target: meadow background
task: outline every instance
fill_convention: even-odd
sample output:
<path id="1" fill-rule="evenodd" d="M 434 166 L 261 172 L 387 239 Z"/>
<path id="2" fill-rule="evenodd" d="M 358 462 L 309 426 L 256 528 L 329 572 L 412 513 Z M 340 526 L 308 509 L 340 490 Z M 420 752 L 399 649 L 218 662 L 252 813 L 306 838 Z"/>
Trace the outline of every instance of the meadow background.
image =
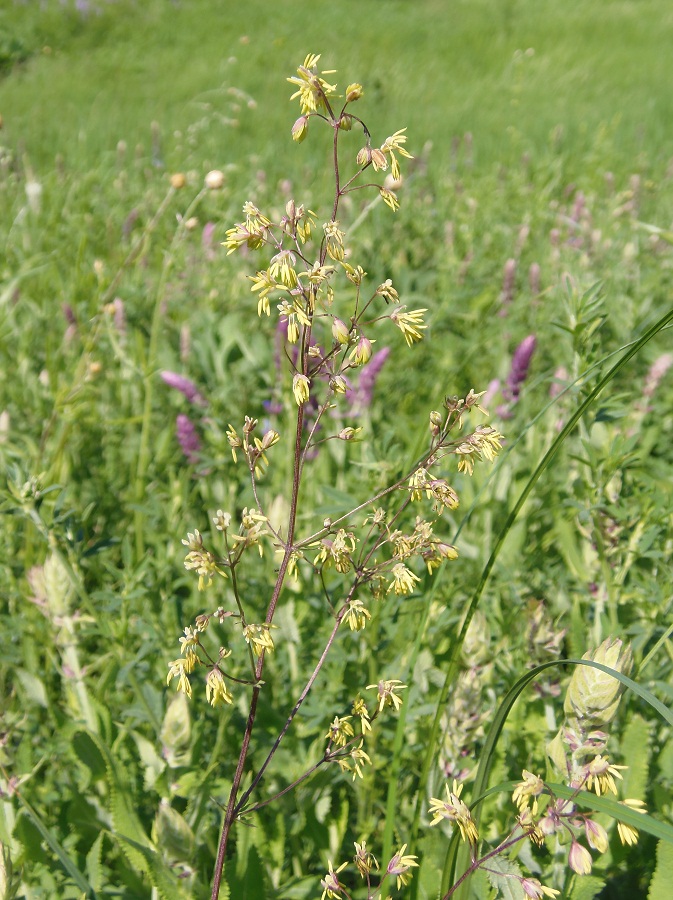
<path id="1" fill-rule="evenodd" d="M 329 202 L 329 144 L 319 133 L 298 147 L 289 138 L 295 112 L 286 80 L 309 52 L 322 53 L 321 65 L 365 86 L 361 112 L 377 142 L 405 126 L 413 155 L 395 217 L 380 204 L 349 207 L 352 243 L 375 284 L 391 277 L 406 304 L 429 308 L 426 340 L 381 369 L 372 404 L 359 415 L 367 439 L 344 453 L 322 452 L 304 502 L 307 521 L 333 514 L 401 472 L 426 445 L 428 413 L 447 396 L 488 389 L 491 420 L 508 438 L 498 465 L 454 478 L 462 506 L 445 521 L 462 557 L 411 597 L 390 599 L 366 632 L 340 640 L 313 696 L 261 788 L 265 797 L 282 789 L 320 754 L 326 727 L 361 684 L 376 682 L 381 668 L 408 683 L 402 724 L 390 721 L 377 736 L 375 766 L 358 785 L 330 769 L 259 813 L 254 828 L 240 827 L 226 877 L 231 897 L 315 898 L 328 859 L 344 858 L 364 835 L 375 853 L 407 841 L 422 863 L 413 887 L 420 897 L 436 897 L 448 842 L 442 833 L 414 832 L 416 796 L 439 796 L 446 773 L 472 772 L 497 701 L 530 666 L 559 657 L 578 657 L 610 635 L 632 641 L 638 682 L 671 705 L 673 378 L 670 331 L 663 330 L 624 366 L 580 421 L 510 527 L 481 595 L 477 630 L 461 655 L 462 682 L 448 702 L 442 690 L 457 630 L 507 516 L 558 432 L 625 347 L 671 309 L 673 273 L 673 8 L 668 0 L 454 0 L 346 0 L 336 3 L 188 0 L 54 2 L 7 0 L 0 10 L 0 457 L 3 470 L 0 569 L 1 835 L 4 897 L 206 897 L 245 710 L 176 702 L 164 679 L 182 629 L 205 604 L 183 563 L 186 531 L 204 530 L 218 508 L 237 510 L 250 503 L 224 434 L 228 423 L 266 414 L 264 402 L 275 399 L 274 326 L 258 319 L 247 279 L 255 263 L 227 255 L 219 245 L 246 200 L 277 212 L 291 195 L 316 211 Z M 260 763 L 314 662 L 325 625 L 318 592 L 307 585 L 283 604 L 273 683 L 265 694 L 253 762 Z M 629 765 L 624 795 L 644 799 L 652 815 L 670 824 L 673 795 L 673 744 L 670 726 L 627 693 L 612 733 L 614 759 Z M 518 779 L 522 768 L 544 767 L 544 746 L 558 726 L 569 670 L 560 668 L 519 700 L 500 739 L 494 780 Z M 626 850 L 614 841 L 588 877 L 566 877 L 564 897 L 668 897 L 654 837 Z M 515 400 L 506 393 L 515 349 L 532 334 L 536 348 Z M 206 405 L 194 406 L 160 379 L 161 370 L 179 372 L 196 383 Z M 202 448 L 187 458 L 175 433 L 180 416 L 190 416 Z M 273 570 L 269 560 L 247 574 L 263 596 Z M 224 186 L 193 201 L 212 168 L 224 172 Z M 428 735 L 439 702 L 445 704 L 440 737 L 428 753 Z M 284 494 L 288 469 L 270 474 L 269 496 Z M 171 192 L 170 175 L 184 172 L 188 185 Z M 288 429 L 289 409 L 272 424 Z"/>

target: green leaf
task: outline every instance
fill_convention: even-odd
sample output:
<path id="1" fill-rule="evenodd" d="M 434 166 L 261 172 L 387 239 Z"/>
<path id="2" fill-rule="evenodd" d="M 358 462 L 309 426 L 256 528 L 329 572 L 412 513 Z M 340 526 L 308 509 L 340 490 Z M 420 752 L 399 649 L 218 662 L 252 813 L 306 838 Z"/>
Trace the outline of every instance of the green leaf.
<path id="1" fill-rule="evenodd" d="M 27 699 L 33 703 L 47 709 L 48 704 L 46 692 L 43 681 L 37 677 L 24 669 L 16 668 L 16 674 L 18 679 L 25 692 Z"/>
<path id="2" fill-rule="evenodd" d="M 569 894 L 569 900 L 592 900 L 599 895 L 605 886 L 605 880 L 592 874 L 574 878 L 573 886 Z"/>
<path id="3" fill-rule="evenodd" d="M 102 864 L 102 853 L 103 845 L 106 833 L 102 830 L 95 840 L 86 856 L 86 869 L 90 880 L 95 890 L 101 890 L 103 886 L 104 872 Z"/>
<path id="4" fill-rule="evenodd" d="M 648 900 L 669 900 L 673 895 L 673 844 L 660 840 L 657 845 L 656 860 L 656 866 L 654 874 L 650 883 L 648 894 Z"/>
<path id="5" fill-rule="evenodd" d="M 634 714 L 624 730 L 620 746 L 622 758 L 628 762 L 628 768 L 623 774 L 623 786 L 622 795 L 627 797 L 641 800 L 645 798 L 648 784 L 648 776 L 651 751 L 651 744 L 650 740 L 653 724 L 645 720 L 639 714 Z"/>
<path id="6" fill-rule="evenodd" d="M 18 798 L 28 819 L 40 833 L 43 839 L 52 851 L 65 870 L 80 890 L 84 892 L 86 898 L 95 898 L 94 889 L 84 875 L 70 858 L 56 836 L 22 795 L 18 793 Z"/>
<path id="7" fill-rule="evenodd" d="M 493 886 L 498 892 L 498 896 L 504 900 L 524 900 L 524 891 L 520 879 L 511 875 L 521 876 L 520 866 L 503 856 L 496 855 L 489 859 L 487 872 L 489 880 Z"/>

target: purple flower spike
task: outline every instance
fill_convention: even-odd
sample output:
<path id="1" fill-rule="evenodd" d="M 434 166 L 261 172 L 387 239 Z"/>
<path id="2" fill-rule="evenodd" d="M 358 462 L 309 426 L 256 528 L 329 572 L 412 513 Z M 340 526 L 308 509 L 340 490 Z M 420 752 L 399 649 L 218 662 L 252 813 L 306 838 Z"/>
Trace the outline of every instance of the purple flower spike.
<path id="1" fill-rule="evenodd" d="M 510 373 L 502 391 L 503 397 L 509 406 L 499 406 L 496 412 L 502 418 L 511 418 L 512 414 L 511 409 L 518 401 L 522 384 L 526 380 L 531 359 L 536 347 L 536 339 L 534 335 L 529 335 L 517 347 L 513 355 Z"/>
<path id="2" fill-rule="evenodd" d="M 369 406 L 372 401 L 375 384 L 379 374 L 390 353 L 390 347 L 384 347 L 373 355 L 370 361 L 361 369 L 359 382 L 360 402 L 365 406 Z"/>
<path id="3" fill-rule="evenodd" d="M 192 421 L 184 414 L 179 414 L 176 419 L 176 435 L 181 448 L 188 461 L 192 464 L 196 463 L 201 449 L 201 443 L 195 427 Z"/>
<path id="4" fill-rule="evenodd" d="M 161 373 L 162 380 L 169 386 L 181 392 L 190 403 L 201 406 L 206 406 L 207 402 L 194 383 L 186 377 L 174 372 L 164 370 Z"/>
<path id="5" fill-rule="evenodd" d="M 376 381 L 390 353 L 390 348 L 386 347 L 373 354 L 369 362 L 360 368 L 358 388 L 348 390 L 346 396 L 351 405 L 350 415 L 358 415 L 371 405 Z"/>

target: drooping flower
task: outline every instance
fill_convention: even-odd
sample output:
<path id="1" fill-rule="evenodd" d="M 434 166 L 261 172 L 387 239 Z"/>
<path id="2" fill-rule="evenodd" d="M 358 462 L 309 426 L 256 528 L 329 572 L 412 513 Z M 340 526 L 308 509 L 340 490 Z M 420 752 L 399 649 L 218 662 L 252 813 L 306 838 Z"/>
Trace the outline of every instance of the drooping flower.
<path id="1" fill-rule="evenodd" d="M 221 671 L 217 668 L 213 668 L 209 673 L 206 680 L 206 693 L 207 701 L 214 707 L 221 703 L 229 704 L 233 704 L 233 696 L 229 691 Z"/>
<path id="2" fill-rule="evenodd" d="M 293 377 L 293 392 L 295 400 L 299 407 L 308 401 L 310 396 L 310 380 L 305 376 L 297 372 Z"/>
<path id="3" fill-rule="evenodd" d="M 317 64 L 320 58 L 319 54 L 307 54 L 303 64 L 297 68 L 297 76 L 288 77 L 286 81 L 297 86 L 298 90 L 291 96 L 290 101 L 299 98 L 301 111 L 303 115 L 319 111 L 327 111 L 326 100 L 336 89 L 336 85 L 330 85 L 317 74 Z M 333 74 L 333 71 L 323 71 L 321 75 Z"/>
<path id="4" fill-rule="evenodd" d="M 431 798 L 429 812 L 433 817 L 431 825 L 437 825 L 443 818 L 458 825 L 463 840 L 473 845 L 478 842 L 478 832 L 469 808 L 460 798 L 464 786 L 453 779 L 452 789 L 446 783 L 445 788 L 447 796 L 446 800 Z"/>
<path id="5" fill-rule="evenodd" d="M 620 839 L 623 844 L 631 846 L 637 844 L 639 833 L 637 829 L 629 823 L 617 820 L 617 828 Z M 623 801 L 618 801 L 624 806 L 640 814 L 646 814 L 645 804 L 641 801 L 636 799 L 626 799 Z"/>
<path id="6" fill-rule="evenodd" d="M 398 697 L 396 692 L 407 688 L 405 684 L 396 679 L 391 680 L 381 680 L 376 684 L 368 685 L 366 689 L 377 689 L 379 713 L 386 706 L 393 706 L 397 712 L 402 704 L 402 699 Z"/>
<path id="7" fill-rule="evenodd" d="M 410 870 L 413 867 L 418 866 L 416 855 L 405 855 L 407 844 L 403 844 L 399 850 L 394 855 L 389 862 L 386 870 L 387 874 L 396 876 L 398 891 L 401 886 L 408 884 L 412 876 Z"/>
<path id="8" fill-rule="evenodd" d="M 579 875 L 587 875 L 591 873 L 592 867 L 592 860 L 591 855 L 587 849 L 573 839 L 569 853 L 568 863 L 571 869 Z"/>
<path id="9" fill-rule="evenodd" d="M 343 863 L 338 869 L 334 870 L 331 861 L 328 864 L 328 872 L 325 878 L 321 879 L 320 886 L 324 888 L 322 895 L 321 900 L 326 900 L 326 898 L 337 898 L 342 895 L 342 887 L 339 882 L 338 874 L 346 867 L 347 863 Z"/>
<path id="10" fill-rule="evenodd" d="M 350 723 L 351 716 L 340 717 L 336 716 L 324 737 L 337 747 L 345 747 L 348 742 L 354 735 L 353 727 Z"/>

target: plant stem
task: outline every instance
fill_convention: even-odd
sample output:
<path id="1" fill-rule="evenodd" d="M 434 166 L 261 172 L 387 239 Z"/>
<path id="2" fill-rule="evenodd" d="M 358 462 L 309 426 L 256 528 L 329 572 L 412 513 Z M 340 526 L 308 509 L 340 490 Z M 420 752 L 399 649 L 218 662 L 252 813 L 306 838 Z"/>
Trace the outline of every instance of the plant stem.
<path id="1" fill-rule="evenodd" d="M 213 879 L 211 900 L 218 900 L 228 841 L 232 825 L 237 813 L 237 796 L 248 752 L 256 715 L 257 704 L 261 688 L 259 684 L 261 680 L 265 657 L 263 652 L 258 660 L 255 672 L 257 684 L 253 688 L 248 717 L 237 766 L 230 792 L 219 844 Z M 265 622 L 271 624 L 293 550 L 293 544 L 297 512 L 297 506 L 300 483 L 300 471 L 297 463 L 301 456 L 301 442 L 303 427 L 303 406 L 299 406 L 297 414 L 294 456 L 295 460 L 288 526 L 287 542 L 267 611 Z"/>

